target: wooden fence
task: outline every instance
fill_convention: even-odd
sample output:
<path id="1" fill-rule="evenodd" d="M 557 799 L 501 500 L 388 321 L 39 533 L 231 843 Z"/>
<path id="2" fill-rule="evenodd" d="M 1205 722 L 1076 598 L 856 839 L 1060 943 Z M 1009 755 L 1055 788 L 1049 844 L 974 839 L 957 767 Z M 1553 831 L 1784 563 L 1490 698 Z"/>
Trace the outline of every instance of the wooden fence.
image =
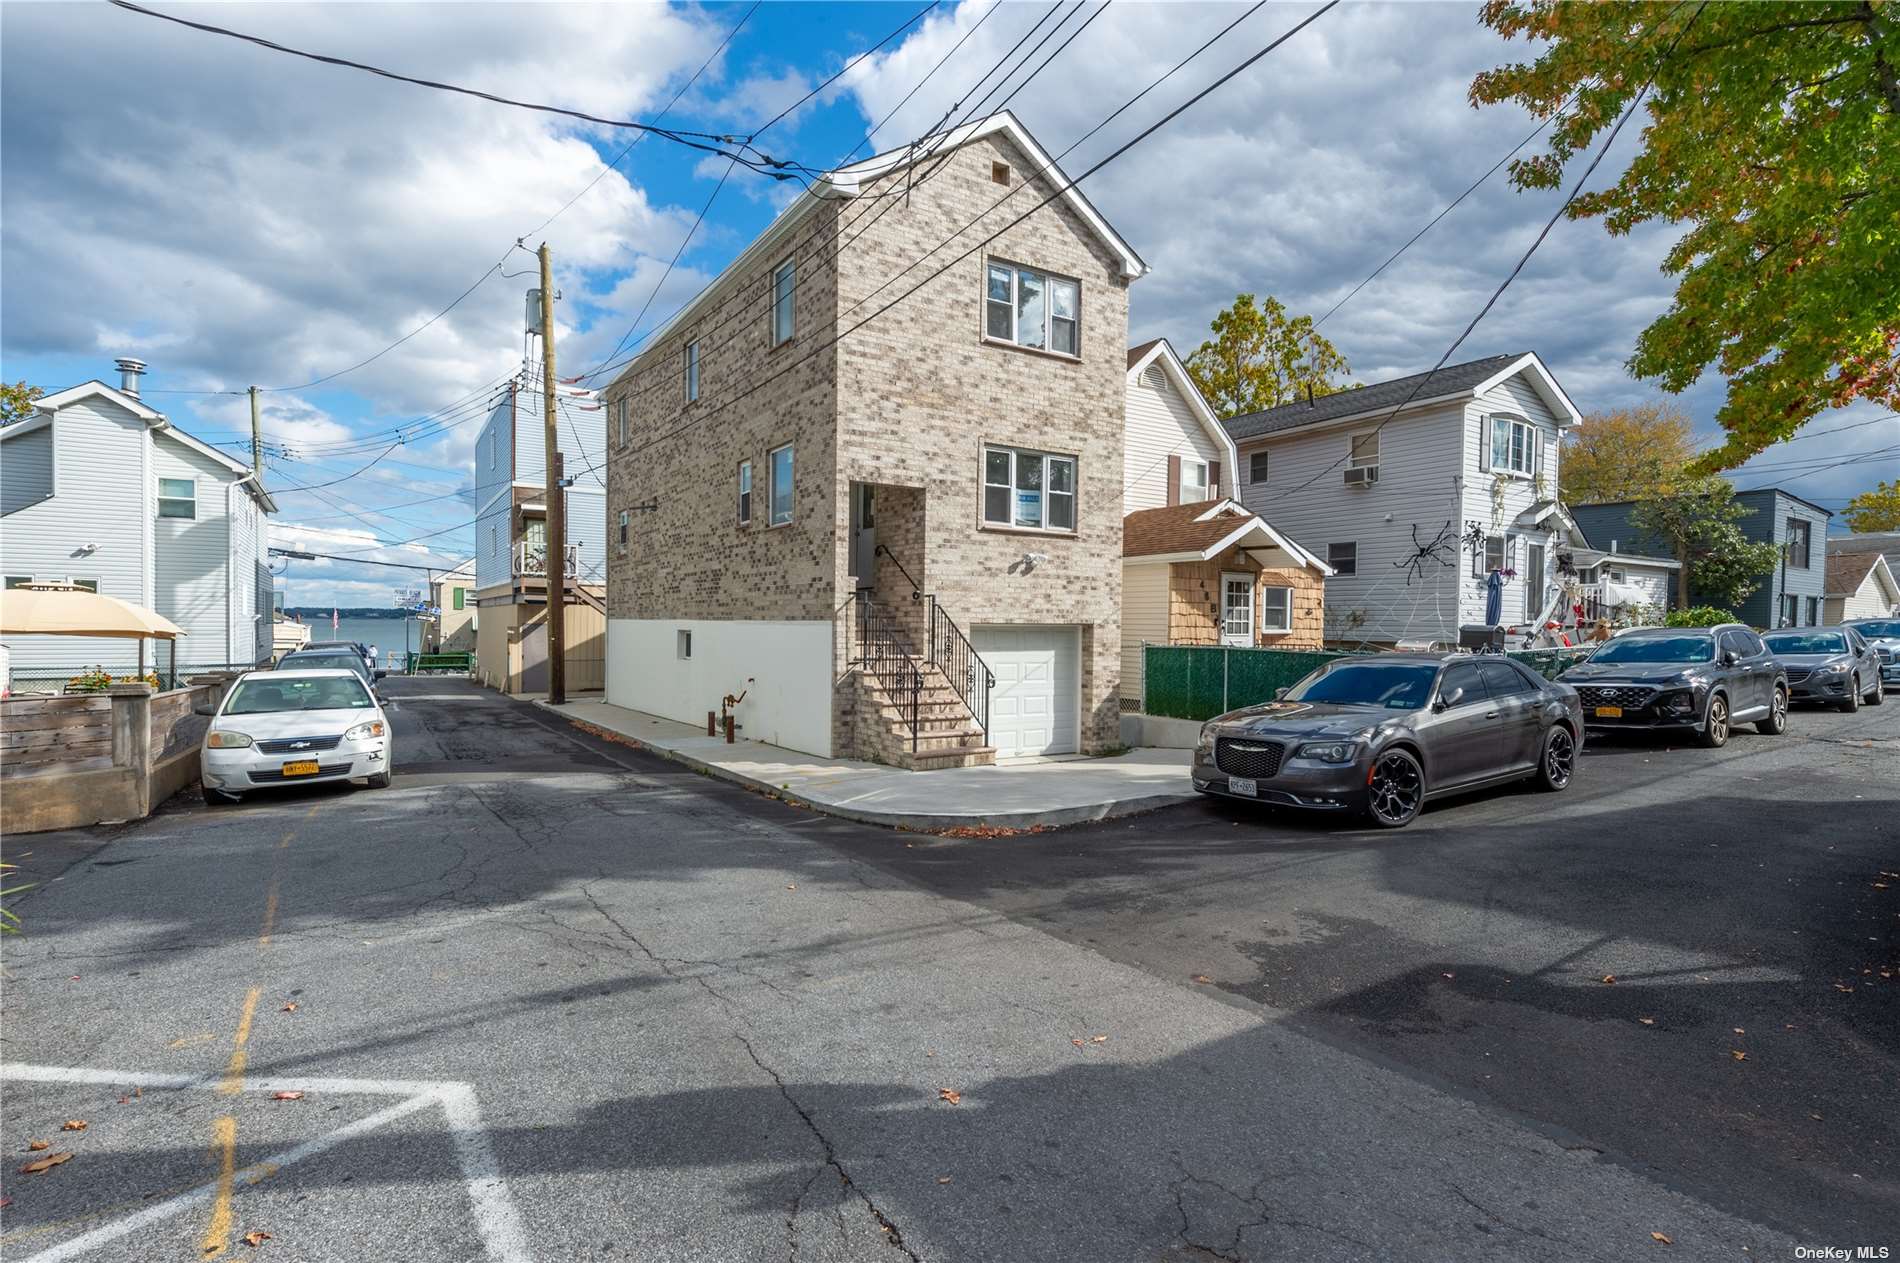
<path id="1" fill-rule="evenodd" d="M 85 771 L 112 767 L 112 702 L 106 695 L 48 696 L 11 697 L 5 700 L 0 727 L 0 778 L 54 771 Z"/>

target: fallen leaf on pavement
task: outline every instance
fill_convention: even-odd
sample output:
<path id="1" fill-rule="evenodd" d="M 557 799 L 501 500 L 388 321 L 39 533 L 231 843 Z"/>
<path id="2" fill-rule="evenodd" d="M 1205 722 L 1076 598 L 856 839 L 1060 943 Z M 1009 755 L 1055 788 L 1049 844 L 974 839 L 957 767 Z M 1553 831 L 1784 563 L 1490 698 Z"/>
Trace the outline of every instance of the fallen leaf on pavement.
<path id="1" fill-rule="evenodd" d="M 1213 981 L 1210 976 L 1203 974 L 1196 974 L 1191 976 L 1191 981 L 1200 984 L 1208 984 Z"/>
<path id="2" fill-rule="evenodd" d="M 796 890 L 796 884 L 788 884 L 786 887 L 787 890 Z"/>
<path id="3" fill-rule="evenodd" d="M 937 1183 L 941 1184 L 948 1184 L 952 1182 L 952 1177 L 948 1176 L 937 1177 Z"/>
<path id="4" fill-rule="evenodd" d="M 240 1239 L 248 1246 L 254 1248 L 261 1245 L 264 1241 L 272 1239 L 272 1234 L 259 1230 L 253 1230 Z"/>
<path id="5" fill-rule="evenodd" d="M 1670 1245 L 1674 1244 L 1672 1238 L 1661 1232 L 1652 1231 L 1651 1236 L 1653 1241 L 1661 1244 Z"/>
<path id="6" fill-rule="evenodd" d="M 300 1090 L 286 1090 L 273 1093 L 272 1099 L 280 1101 L 294 1101 L 304 1099 L 305 1093 Z"/>
<path id="7" fill-rule="evenodd" d="M 0 1197 L 0 1208 L 4 1208 L 12 1205 L 12 1197 Z"/>
<path id="8" fill-rule="evenodd" d="M 1091 1036 L 1090 1042 L 1096 1044 L 1107 1042 L 1109 1037 L 1104 1034 Z"/>
<path id="9" fill-rule="evenodd" d="M 63 1151 L 48 1155 L 47 1157 L 32 1161 L 19 1168 L 20 1174 L 38 1174 L 70 1160 L 73 1156 L 72 1152 Z"/>
<path id="10" fill-rule="evenodd" d="M 1874 889 L 1889 889 L 1888 883 L 1881 882 L 1872 883 Z"/>
<path id="11" fill-rule="evenodd" d="M 1072 1038 L 1071 1043 L 1078 1047 L 1084 1046 L 1084 1040 L 1077 1038 Z"/>
<path id="12" fill-rule="evenodd" d="M 1607 974 L 1601 977 L 1602 984 L 1614 984 L 1617 980 L 1615 974 Z"/>
<path id="13" fill-rule="evenodd" d="M 1738 1028 L 1733 1028 L 1733 1033 L 1740 1035 L 1745 1034 L 1744 1028 Z"/>
<path id="14" fill-rule="evenodd" d="M 1656 1019 L 1652 1017 L 1638 1017 L 1639 1023 L 1649 1026 L 1655 1025 Z"/>
<path id="15" fill-rule="evenodd" d="M 960 1092 L 952 1089 L 939 1089 L 939 1098 L 944 1101 L 953 1105 L 959 1104 L 962 1098 Z"/>
<path id="16" fill-rule="evenodd" d="M 50 1142 L 45 1140 L 31 1140 L 27 1147 L 28 1151 L 33 1152 L 42 1151 L 50 1147 Z"/>
<path id="17" fill-rule="evenodd" d="M 1737 1061 L 1744 1061 L 1748 1058 L 1746 1052 L 1739 1050 L 1731 1050 L 1731 1057 Z"/>
<path id="18" fill-rule="evenodd" d="M 1850 985 L 1838 983 L 1833 984 L 1837 990 L 1846 993 L 1850 993 L 1855 989 Z"/>
<path id="19" fill-rule="evenodd" d="M 88 1123 L 84 1120 L 73 1119 L 65 1121 L 62 1125 L 61 1131 L 82 1131 L 86 1130 Z"/>
<path id="20" fill-rule="evenodd" d="M 1823 1121 L 1823 1116 L 1818 1113 L 1810 1113 L 1809 1117 L 1816 1121 Z"/>
<path id="21" fill-rule="evenodd" d="M 295 1012 L 299 1007 L 298 1002 L 287 1002 L 282 1007 L 281 1011 L 286 1012 Z"/>
<path id="22" fill-rule="evenodd" d="M 1455 978 L 1455 974 L 1451 972 L 1445 972 L 1441 975 L 1444 979 L 1451 980 Z"/>

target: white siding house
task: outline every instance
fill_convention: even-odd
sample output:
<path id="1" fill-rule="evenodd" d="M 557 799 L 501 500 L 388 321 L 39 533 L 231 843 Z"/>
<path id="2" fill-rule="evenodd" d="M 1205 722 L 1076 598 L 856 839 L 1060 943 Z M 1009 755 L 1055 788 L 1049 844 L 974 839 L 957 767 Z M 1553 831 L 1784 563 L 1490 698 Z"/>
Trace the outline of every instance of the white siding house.
<path id="1" fill-rule="evenodd" d="M 1500 622 L 1515 627 L 1534 623 L 1558 597 L 1556 555 L 1574 529 L 1555 495 L 1562 432 L 1580 421 L 1579 413 L 1538 357 L 1530 353 L 1498 356 L 1229 419 L 1223 424 L 1237 446 L 1239 498 L 1334 568 L 1326 586 L 1327 639 L 1340 643 L 1456 642 L 1458 625 L 1484 621 L 1487 577 L 1493 569 L 1514 572 L 1504 584 Z"/>
<path id="2" fill-rule="evenodd" d="M 8 588 L 31 582 L 71 581 L 156 611 L 186 630 L 176 649 L 179 667 L 254 663 L 268 657 L 271 649 L 271 578 L 267 563 L 267 515 L 276 509 L 249 467 L 182 431 L 137 397 L 138 361 L 120 361 L 125 383 L 119 390 L 94 380 L 41 398 L 33 415 L 0 429 L 0 566 Z M 98 665 L 122 674 L 133 671 L 140 651 L 134 641 L 84 638 L 15 636 L 6 640 L 17 688 L 36 677 Z M 147 665 L 169 664 L 169 649 L 147 650 Z"/>

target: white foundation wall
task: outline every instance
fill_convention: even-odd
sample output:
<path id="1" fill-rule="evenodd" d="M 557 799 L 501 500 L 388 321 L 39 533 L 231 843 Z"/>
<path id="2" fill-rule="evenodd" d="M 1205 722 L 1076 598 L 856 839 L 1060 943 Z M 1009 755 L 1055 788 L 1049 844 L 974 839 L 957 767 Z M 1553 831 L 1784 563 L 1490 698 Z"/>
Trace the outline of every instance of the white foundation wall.
<path id="1" fill-rule="evenodd" d="M 611 619 L 607 629 L 606 702 L 695 725 L 703 724 L 708 710 L 718 712 L 723 695 L 746 693 L 736 711 L 741 737 L 825 757 L 832 756 L 833 625 L 829 620 L 769 621 L 669 619 Z M 679 632 L 691 632 L 691 657 L 679 657 Z"/>

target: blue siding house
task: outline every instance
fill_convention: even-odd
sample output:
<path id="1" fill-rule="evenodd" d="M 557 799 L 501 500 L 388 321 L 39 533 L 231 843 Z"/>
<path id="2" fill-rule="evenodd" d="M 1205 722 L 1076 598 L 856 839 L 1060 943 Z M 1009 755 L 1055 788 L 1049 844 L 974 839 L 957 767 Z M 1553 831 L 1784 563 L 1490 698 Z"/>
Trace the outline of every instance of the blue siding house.
<path id="1" fill-rule="evenodd" d="M 1830 511 L 1776 487 L 1738 492 L 1735 499 L 1747 511 L 1736 525 L 1750 541 L 1776 543 L 1781 553 L 1774 569 L 1761 576 L 1760 584 L 1737 611 L 1740 620 L 1759 629 L 1818 625 L 1824 621 L 1825 573 L 1825 543 Z M 1572 506 L 1571 513 L 1593 547 L 1643 552 L 1665 557 L 1674 555 L 1669 545 L 1639 529 L 1631 518 L 1637 502 L 1625 502 Z"/>

